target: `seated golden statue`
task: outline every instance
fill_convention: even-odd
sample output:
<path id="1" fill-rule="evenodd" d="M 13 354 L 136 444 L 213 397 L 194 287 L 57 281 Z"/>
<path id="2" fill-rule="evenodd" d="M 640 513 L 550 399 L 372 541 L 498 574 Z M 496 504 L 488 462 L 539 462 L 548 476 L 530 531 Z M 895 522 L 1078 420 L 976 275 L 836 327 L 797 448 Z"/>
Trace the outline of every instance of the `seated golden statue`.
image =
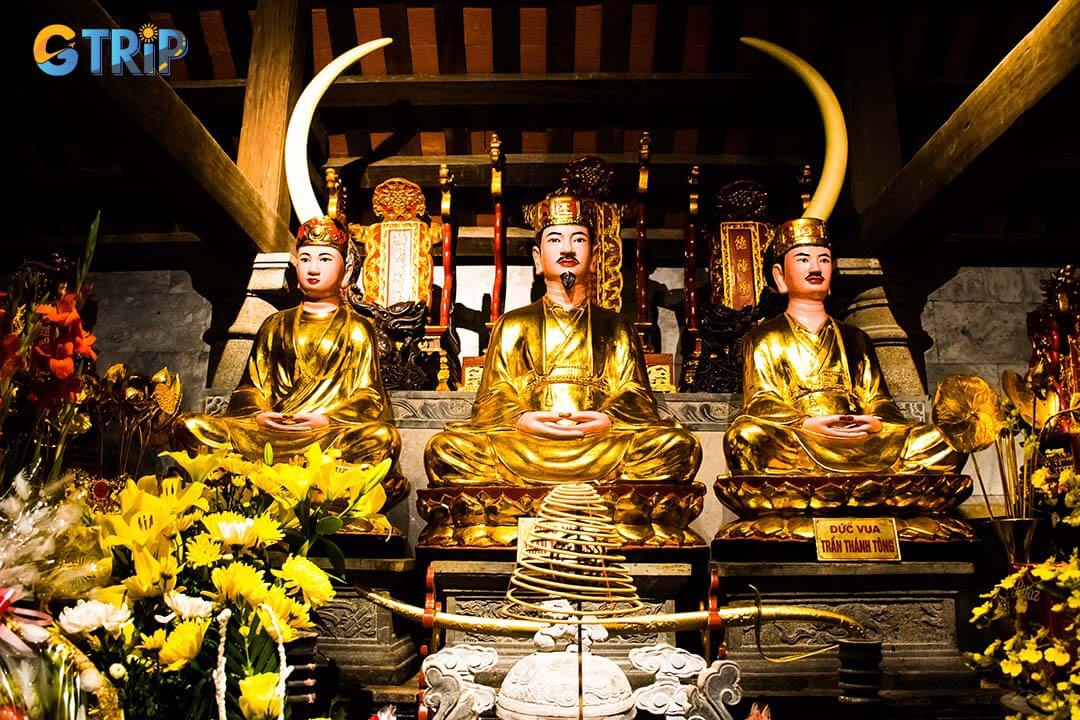
<path id="1" fill-rule="evenodd" d="M 690 483 L 701 461 L 701 452 L 697 437 L 670 420 L 661 419 L 646 374 L 643 350 L 631 324 L 615 312 L 600 307 L 590 299 L 593 230 L 582 202 L 568 195 L 551 195 L 542 202 L 533 219 L 538 241 L 532 252 L 536 274 L 542 275 L 547 291 L 539 301 L 501 316 L 492 330 L 482 379 L 470 421 L 451 424 L 430 439 L 424 456 L 431 487 L 462 485 L 502 485 L 533 486 L 565 482 Z"/>
<path id="2" fill-rule="evenodd" d="M 837 321 L 826 314 L 824 302 L 830 290 L 833 267 L 831 250 L 823 221 L 805 217 L 785 223 L 778 229 L 772 250 L 776 262 L 771 273 L 779 291 L 788 295 L 787 312 L 752 329 L 744 339 L 744 405 L 725 435 L 724 450 L 732 475 L 867 473 L 956 473 L 966 457 L 950 448 L 938 427 L 908 421 L 890 396 L 869 337 L 862 330 Z"/>
<path id="3" fill-rule="evenodd" d="M 340 300 L 348 253 L 348 231 L 327 216 L 305 222 L 297 233 L 298 281 L 305 298 L 299 306 L 273 314 L 264 321 L 256 336 L 243 379 L 231 396 L 225 416 L 189 415 L 182 419 L 176 440 L 189 450 L 227 448 L 252 459 L 262 459 L 267 442 L 272 446 L 275 458 L 281 459 L 300 454 L 314 442 L 324 449 L 337 448 L 346 462 L 375 464 L 388 457 L 396 461 L 401 444 L 397 429 L 388 422 L 389 403 L 380 378 L 372 324 Z M 405 483 L 392 469 L 390 485 Z"/>

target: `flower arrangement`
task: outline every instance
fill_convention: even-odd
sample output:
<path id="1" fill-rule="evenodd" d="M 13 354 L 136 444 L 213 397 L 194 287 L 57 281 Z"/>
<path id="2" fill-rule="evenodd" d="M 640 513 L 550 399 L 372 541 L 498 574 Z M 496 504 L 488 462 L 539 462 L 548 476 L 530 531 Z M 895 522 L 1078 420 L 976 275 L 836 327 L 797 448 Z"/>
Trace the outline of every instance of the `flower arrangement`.
<path id="1" fill-rule="evenodd" d="M 379 482 L 389 469 L 389 461 L 374 467 L 343 465 L 336 451 L 324 452 L 316 445 L 291 462 L 275 463 L 268 447 L 263 461 L 253 462 L 231 453 L 162 453 L 177 465 L 169 474 L 129 480 L 117 499 L 115 511 L 98 511 L 99 546 L 111 556 L 111 582 L 62 612 L 57 623 L 115 682 L 123 706 L 142 719 L 173 717 L 178 703 L 188 708 L 187 717 L 226 720 L 270 720 L 283 717 L 286 682 L 290 671 L 283 646 L 313 627 L 312 614 L 335 596 L 330 576 L 307 556 L 318 546 L 339 570 L 343 565 L 343 554 L 330 537 L 351 522 L 363 520 L 365 527 L 390 528 L 379 512 L 386 497 Z"/>
<path id="2" fill-rule="evenodd" d="M 982 596 L 985 602 L 973 610 L 973 622 L 982 627 L 996 625 L 1009 627 L 1005 637 L 996 639 L 981 653 L 969 654 L 969 660 L 978 667 L 999 671 L 1010 685 L 1022 694 L 1031 712 L 1025 716 L 1048 720 L 1071 720 L 1080 706 L 1080 624 L 1077 619 L 1080 608 L 1080 561 L 1075 551 L 1066 563 L 1053 558 L 1033 566 L 1025 566 L 1004 578 L 993 590 Z M 1034 605 L 1044 605 L 1045 613 L 1032 612 Z"/>
<path id="3" fill-rule="evenodd" d="M 975 666 L 1000 674 L 1006 685 L 1018 692 L 1016 704 L 1024 706 L 1022 713 L 1009 718 L 1075 719 L 1080 705 L 1080 569 L 1077 549 L 1074 542 L 1059 544 L 1049 558 L 1037 564 L 1011 562 L 1012 572 L 983 596 L 984 602 L 973 610 L 972 621 L 979 627 L 996 630 L 999 636 L 980 653 L 970 653 L 967 658 Z M 1009 370 L 1001 377 L 1007 400 L 999 400 L 1000 415 L 995 443 L 1006 496 L 1006 514 L 1013 520 L 1048 515 L 1054 526 L 1080 527 L 1080 484 L 1075 467 L 1067 467 L 1061 449 L 1046 450 L 1042 444 L 1071 410 L 1061 411 L 1055 404 L 1032 393 L 1029 381 Z M 1023 455 L 1017 459 L 1015 437 L 1019 437 Z M 1034 527 L 1027 531 L 1028 544 Z"/>
<path id="4" fill-rule="evenodd" d="M 51 482 L 59 476 L 68 440 L 89 428 L 89 420 L 81 410 L 84 401 L 83 376 L 97 358 L 94 349 L 95 337 L 84 328 L 80 311 L 89 297 L 91 286 L 86 280 L 96 243 L 100 219 L 99 212 L 91 226 L 83 257 L 74 267 L 60 256 L 55 256 L 51 264 L 27 263 L 14 273 L 10 293 L 0 293 L 0 429 L 0 484 L 8 485 L 18 472 L 28 468 Z"/>
<path id="5" fill-rule="evenodd" d="M 101 554 L 94 551 L 93 532 L 82 524 L 82 501 L 65 476 L 50 484 L 33 483 L 21 472 L 0 499 L 0 717 L 28 720 L 73 720 L 85 712 L 91 694 L 97 695 L 99 716 L 115 719 L 115 693 L 88 660 L 57 633 L 48 614 L 33 608 L 35 600 L 41 607 L 51 598 L 71 598 L 94 586 L 107 567 L 100 565 Z"/>

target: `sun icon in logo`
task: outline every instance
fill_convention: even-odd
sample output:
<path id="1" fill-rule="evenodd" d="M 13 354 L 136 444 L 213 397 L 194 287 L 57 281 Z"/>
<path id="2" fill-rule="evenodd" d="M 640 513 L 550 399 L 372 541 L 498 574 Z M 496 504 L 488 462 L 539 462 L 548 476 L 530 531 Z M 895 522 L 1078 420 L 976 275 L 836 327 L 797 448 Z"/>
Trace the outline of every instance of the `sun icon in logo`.
<path id="1" fill-rule="evenodd" d="M 139 28 L 138 35 L 141 42 L 145 44 L 156 43 L 159 36 L 158 29 L 154 24 L 146 23 Z"/>

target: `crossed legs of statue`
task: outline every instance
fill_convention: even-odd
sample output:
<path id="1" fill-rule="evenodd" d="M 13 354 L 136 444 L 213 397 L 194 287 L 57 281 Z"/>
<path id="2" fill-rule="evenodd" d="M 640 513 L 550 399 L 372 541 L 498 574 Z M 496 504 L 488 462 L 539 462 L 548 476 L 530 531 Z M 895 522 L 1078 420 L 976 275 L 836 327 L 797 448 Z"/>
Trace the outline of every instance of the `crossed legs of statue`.
<path id="1" fill-rule="evenodd" d="M 615 431 L 578 440 L 544 441 L 516 430 L 493 433 L 479 433 L 449 429 L 432 436 L 425 454 L 426 468 L 432 487 L 471 485 L 508 485 L 519 486 L 560 481 L 571 475 L 578 481 L 645 483 L 689 483 L 701 461 L 700 445 L 692 433 L 680 427 L 653 427 L 638 431 Z M 528 459 L 512 451 L 533 446 L 543 441 L 547 457 L 562 456 L 550 460 L 547 467 L 532 466 L 529 478 L 513 470 Z"/>
<path id="2" fill-rule="evenodd" d="M 939 429 L 929 423 L 911 426 L 900 451 L 891 464 L 877 467 L 829 467 L 828 460 L 817 463 L 794 431 L 787 426 L 765 422 L 745 415 L 736 419 L 725 434 L 725 452 L 729 462 L 729 472 L 734 475 L 779 474 L 827 474 L 833 472 L 855 472 L 905 474 L 922 473 L 956 473 L 966 457 L 950 447 Z M 827 455 L 819 440 L 816 455 Z M 867 453 L 866 457 L 874 457 L 873 453 Z"/>

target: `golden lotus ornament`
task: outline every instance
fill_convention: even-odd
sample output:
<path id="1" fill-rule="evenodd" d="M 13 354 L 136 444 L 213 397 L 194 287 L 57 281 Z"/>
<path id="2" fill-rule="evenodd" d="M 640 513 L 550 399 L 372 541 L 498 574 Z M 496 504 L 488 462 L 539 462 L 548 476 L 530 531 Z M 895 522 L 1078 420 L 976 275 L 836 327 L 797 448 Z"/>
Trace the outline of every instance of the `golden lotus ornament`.
<path id="1" fill-rule="evenodd" d="M 977 452 L 991 446 L 1005 426 L 1005 419 L 998 394 L 979 376 L 958 374 L 945 377 L 937 386 L 933 403 L 933 421 L 941 430 L 949 444 L 957 451 L 968 453 Z"/>

